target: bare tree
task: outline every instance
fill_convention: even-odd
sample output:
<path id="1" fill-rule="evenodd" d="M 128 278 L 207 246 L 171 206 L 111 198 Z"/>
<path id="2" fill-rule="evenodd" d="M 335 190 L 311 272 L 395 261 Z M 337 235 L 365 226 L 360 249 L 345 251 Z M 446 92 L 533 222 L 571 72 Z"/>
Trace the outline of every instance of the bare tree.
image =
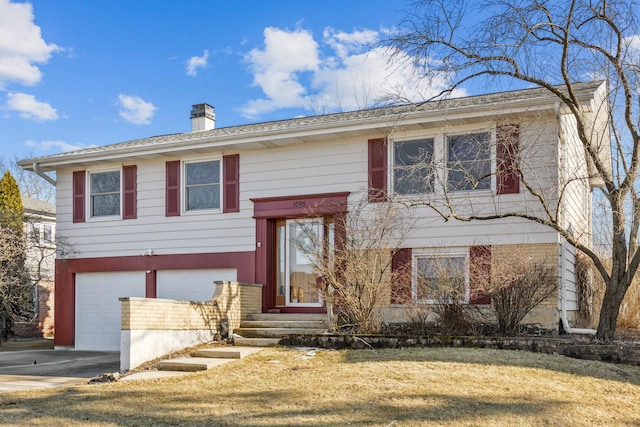
<path id="1" fill-rule="evenodd" d="M 11 160 L 0 156 L 0 174 L 6 171 L 10 171 L 18 183 L 22 196 L 50 203 L 55 203 L 55 186 L 48 182 L 43 178 L 32 172 L 28 171 L 17 165 L 17 161 L 23 158 L 31 158 L 36 157 L 31 153 L 27 153 L 21 156 L 17 157 Z"/>
<path id="2" fill-rule="evenodd" d="M 25 242 L 22 234 L 9 227 L 0 227 L 0 338 L 6 339 L 11 331 L 13 323 L 20 320 L 27 320 L 33 312 L 33 287 L 25 263 Z"/>
<path id="3" fill-rule="evenodd" d="M 389 40 L 389 45 L 401 55 L 411 57 L 426 79 L 448 75 L 451 80 L 446 91 L 450 92 L 472 81 L 478 84 L 497 84 L 522 83 L 539 87 L 556 98 L 570 116 L 589 164 L 589 176 L 574 177 L 572 180 L 599 181 L 602 194 L 607 203 L 607 216 L 611 238 L 606 254 L 594 250 L 584 236 L 575 236 L 561 219 L 557 208 L 568 194 L 561 187 L 555 199 L 549 200 L 535 188 L 521 169 L 520 176 L 524 186 L 538 202 L 539 209 L 484 214 L 459 212 L 447 205 L 439 212 L 446 218 L 454 218 L 467 221 L 511 217 L 519 217 L 550 227 L 591 259 L 606 285 L 596 337 L 610 341 L 614 336 L 620 306 L 640 263 L 637 239 L 640 228 L 640 197 L 638 179 L 640 164 L 640 135 L 638 128 L 640 101 L 638 96 L 640 45 L 640 33 L 637 20 L 640 9 L 634 0 L 580 0 L 560 1 L 526 0 L 518 1 L 496 0 L 484 2 L 452 0 L 423 0 L 415 3 L 395 36 Z M 607 92 L 599 105 L 592 105 L 591 109 L 604 109 L 608 117 L 608 132 L 594 132 L 593 112 L 581 102 L 577 82 L 601 78 L 607 83 Z M 477 16 L 488 16 L 479 22 Z M 604 134 L 608 140 L 597 139 Z"/>
<path id="4" fill-rule="evenodd" d="M 378 332 L 381 325 L 381 307 L 386 306 L 391 298 L 391 287 L 396 275 L 403 274 L 392 270 L 392 259 L 406 238 L 413 224 L 412 210 L 404 205 L 392 202 L 370 204 L 366 196 L 350 205 L 348 214 L 342 219 L 336 221 L 334 231 L 328 233 L 319 240 L 317 231 L 310 230 L 305 235 L 312 244 L 295 242 L 298 248 L 306 253 L 316 273 L 320 277 L 319 284 L 333 328 L 338 325 L 362 333 Z M 333 316 L 334 312 L 338 314 L 337 320 Z M 311 211 L 309 216 L 317 216 Z"/>

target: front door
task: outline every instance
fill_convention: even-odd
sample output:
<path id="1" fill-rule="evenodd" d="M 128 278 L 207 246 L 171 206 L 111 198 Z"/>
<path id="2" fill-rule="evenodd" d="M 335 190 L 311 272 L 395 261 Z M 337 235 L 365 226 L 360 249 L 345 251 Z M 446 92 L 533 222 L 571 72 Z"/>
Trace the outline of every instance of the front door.
<path id="1" fill-rule="evenodd" d="M 324 223 L 322 218 L 307 218 L 303 219 L 278 220 L 276 224 L 276 261 L 277 265 L 276 272 L 276 305 L 290 307 L 318 307 L 322 305 L 321 295 L 316 283 L 317 276 L 314 271 L 313 262 L 314 257 L 321 255 L 324 230 Z"/>

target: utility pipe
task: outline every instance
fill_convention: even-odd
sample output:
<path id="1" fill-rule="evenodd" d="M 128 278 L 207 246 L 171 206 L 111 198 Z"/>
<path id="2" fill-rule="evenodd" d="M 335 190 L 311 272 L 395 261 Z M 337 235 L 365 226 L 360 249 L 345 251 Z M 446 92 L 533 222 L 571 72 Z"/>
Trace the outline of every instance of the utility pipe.
<path id="1" fill-rule="evenodd" d="M 563 276 L 561 273 L 560 278 L 560 297 L 561 319 L 564 331 L 568 334 L 596 335 L 596 330 L 592 329 L 576 328 L 571 327 L 568 320 L 566 306 L 564 287 L 565 281 Z M 565 260 L 565 250 L 564 242 L 560 243 L 561 249 L 561 263 L 560 267 L 562 271 Z"/>

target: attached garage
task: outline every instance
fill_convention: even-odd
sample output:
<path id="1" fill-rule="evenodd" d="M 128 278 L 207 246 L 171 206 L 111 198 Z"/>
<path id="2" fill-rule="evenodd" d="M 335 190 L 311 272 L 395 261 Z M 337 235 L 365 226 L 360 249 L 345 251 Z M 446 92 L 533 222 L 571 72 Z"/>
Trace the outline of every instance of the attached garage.
<path id="1" fill-rule="evenodd" d="M 159 270 L 157 273 L 157 298 L 168 299 L 192 301 L 207 301 L 211 299 L 215 290 L 214 281 L 237 281 L 237 273 L 236 269 L 200 269 L 198 270 Z"/>
<path id="2" fill-rule="evenodd" d="M 75 348 L 81 350 L 120 351 L 121 317 L 121 297 L 145 297 L 145 271 L 139 272 L 80 273 L 76 273 L 75 324 Z"/>

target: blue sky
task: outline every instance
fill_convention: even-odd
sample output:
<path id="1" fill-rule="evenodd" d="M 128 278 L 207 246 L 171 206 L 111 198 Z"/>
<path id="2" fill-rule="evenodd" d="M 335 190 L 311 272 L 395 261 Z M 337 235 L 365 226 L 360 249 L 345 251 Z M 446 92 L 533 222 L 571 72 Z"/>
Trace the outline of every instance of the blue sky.
<path id="1" fill-rule="evenodd" d="M 401 21 L 404 2 L 384 0 L 263 1 L 200 1 L 196 2 L 157 0 L 62 1 L 34 0 L 27 2 L 0 0 L 0 158 L 40 156 L 87 147 L 121 142 L 142 137 L 190 131 L 189 112 L 192 104 L 206 102 L 215 107 L 218 127 L 368 107 L 387 94 L 401 95 L 411 100 L 421 100 L 438 88 L 426 87 L 415 81 L 410 69 L 389 64 L 382 49 L 368 50 L 372 42 L 388 34 Z"/>

